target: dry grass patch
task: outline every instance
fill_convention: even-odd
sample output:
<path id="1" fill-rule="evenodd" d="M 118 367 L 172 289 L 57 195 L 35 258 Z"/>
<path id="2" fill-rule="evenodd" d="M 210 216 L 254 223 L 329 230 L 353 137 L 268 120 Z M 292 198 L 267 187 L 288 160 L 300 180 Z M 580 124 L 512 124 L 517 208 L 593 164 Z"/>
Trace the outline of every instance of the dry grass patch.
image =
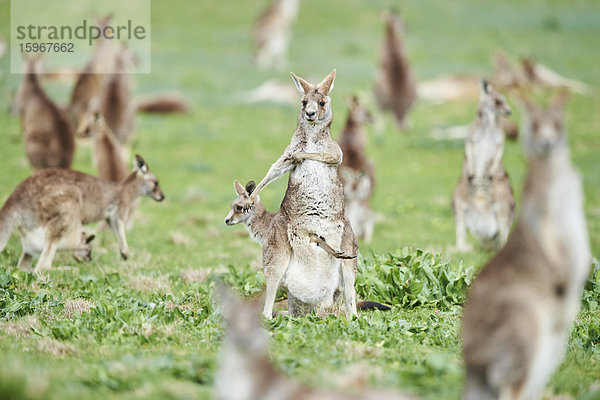
<path id="1" fill-rule="evenodd" d="M 71 299 L 65 301 L 64 308 L 64 314 L 70 319 L 72 319 L 75 311 L 79 312 L 80 314 L 86 312 L 90 312 L 91 308 L 95 307 L 95 303 L 89 300 L 81 298 Z"/>
<path id="2" fill-rule="evenodd" d="M 63 357 L 69 354 L 75 353 L 75 347 L 69 344 L 64 343 L 57 340 L 45 338 L 39 341 L 37 345 L 37 350 L 46 353 L 50 354 L 57 357 Z"/>
<path id="3" fill-rule="evenodd" d="M 153 277 L 144 275 L 137 275 L 130 278 L 129 287 L 135 290 L 143 292 L 151 292 L 156 293 L 165 294 L 171 291 L 171 287 L 167 276 L 161 275 L 157 277 Z"/>
<path id="4" fill-rule="evenodd" d="M 177 231 L 172 231 L 169 235 L 171 241 L 176 245 L 190 246 L 195 244 L 195 242 L 187 235 L 181 232 Z"/>
<path id="5" fill-rule="evenodd" d="M 4 321 L 0 322 L 0 328 L 5 334 L 18 337 L 25 337 L 30 336 L 33 330 L 38 330 L 40 327 L 40 323 L 38 319 L 35 315 L 28 315 L 18 320 L 8 321 Z"/>

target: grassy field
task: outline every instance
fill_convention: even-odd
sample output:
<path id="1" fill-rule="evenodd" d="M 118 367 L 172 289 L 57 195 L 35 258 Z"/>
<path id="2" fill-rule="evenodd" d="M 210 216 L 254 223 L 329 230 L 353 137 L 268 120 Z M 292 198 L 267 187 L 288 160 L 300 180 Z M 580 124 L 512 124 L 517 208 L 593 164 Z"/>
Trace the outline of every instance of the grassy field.
<path id="1" fill-rule="evenodd" d="M 45 282 L 14 269 L 21 249 L 16 235 L 0 255 L 0 398 L 55 399 L 210 398 L 218 351 L 223 334 L 222 321 L 212 302 L 212 284 L 219 275 L 246 295 L 256 295 L 263 287 L 259 246 L 248 237 L 242 227 L 226 227 L 223 221 L 234 197 L 232 181 L 260 180 L 287 144 L 296 125 L 297 107 L 269 104 L 240 105 L 236 95 L 274 77 L 292 85 L 288 72 L 258 71 L 251 65 L 250 26 L 267 1 L 171 1 L 152 2 L 152 74 L 136 76 L 138 95 L 173 89 L 181 91 L 194 110 L 185 116 L 140 116 L 132 151 L 144 155 L 168 199 L 159 204 L 144 198 L 128 237 L 132 255 L 129 261 L 121 261 L 113 234 L 103 231 L 95 243 L 93 262 L 76 264 L 68 254 L 58 256 Z M 466 284 L 491 255 L 479 250 L 459 255 L 448 251 L 455 239 L 450 199 L 460 171 L 464 143 L 431 139 L 433 127 L 469 123 L 475 116 L 476 102 L 435 105 L 419 102 L 410 116 L 411 131 L 400 135 L 387 116 L 384 132 L 370 131 L 368 152 L 376 164 L 378 183 L 372 205 L 380 216 L 371 245 L 361 245 L 358 293 L 395 303 L 392 312 L 365 312 L 352 322 L 333 317 L 277 318 L 266 325 L 272 337 L 272 360 L 280 369 L 302 381 L 319 386 L 352 386 L 360 382 L 379 387 L 406 389 L 429 399 L 458 399 L 463 376 L 458 333 Z M 425 0 L 399 3 L 408 25 L 407 50 L 419 80 L 447 73 L 489 74 L 491 55 L 501 48 L 513 55 L 530 55 L 559 72 L 600 88 L 598 40 L 600 33 L 600 3 L 596 1 L 542 0 L 493 2 Z M 371 91 L 382 32 L 381 12 L 394 3 L 382 0 L 334 1 L 302 0 L 291 46 L 289 70 L 320 79 L 334 67 L 338 71 L 332 96 L 334 116 L 332 132 L 336 137 L 345 119 L 345 97 L 356 92 L 372 105 Z M 572 332 L 566 360 L 550 381 L 547 398 L 600 399 L 600 272 L 586 288 L 582 310 Z M 581 171 L 585 189 L 586 213 L 593 255 L 600 259 L 600 103 L 597 97 L 572 96 L 567 109 L 573 161 Z M 32 172 L 24 154 L 18 118 L 6 112 L 11 94 L 22 77 L 8 74 L 9 61 L 6 55 L 0 59 L 0 201 L 4 201 L 16 185 Z M 453 290 L 424 294 L 413 288 L 400 295 L 389 270 L 410 258 L 414 280 L 436 287 L 420 275 L 421 266 L 452 274 L 457 283 Z M 505 163 L 518 199 L 526 170 L 519 143 L 506 143 Z M 269 210 L 277 210 L 287 184 L 284 178 L 260 193 Z M 73 168 L 93 173 L 89 147 L 78 147 Z M 0 35 L 9 36 L 9 0 L 0 0 Z M 65 102 L 70 88 L 57 83 L 46 84 L 54 99 Z"/>

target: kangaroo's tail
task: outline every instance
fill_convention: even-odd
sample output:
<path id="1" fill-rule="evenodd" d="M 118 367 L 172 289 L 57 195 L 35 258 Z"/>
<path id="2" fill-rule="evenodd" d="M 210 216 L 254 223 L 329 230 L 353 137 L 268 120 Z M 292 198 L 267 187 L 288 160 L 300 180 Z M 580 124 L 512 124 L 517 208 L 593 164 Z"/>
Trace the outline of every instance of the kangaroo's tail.
<path id="1" fill-rule="evenodd" d="M 353 259 L 357 257 L 357 255 L 350 255 L 344 252 L 336 250 L 327 244 L 324 237 L 315 234 L 311 234 L 311 242 L 315 243 L 329 254 L 334 257 L 340 259 Z"/>
<path id="2" fill-rule="evenodd" d="M 158 95 L 139 100 L 137 103 L 137 111 L 144 113 L 186 113 L 189 111 L 189 107 L 179 95 L 171 94 L 165 94 L 163 95 Z"/>
<path id="3" fill-rule="evenodd" d="M 9 198 L 0 210 L 0 252 L 3 251 L 12 233 L 13 229 L 15 225 L 15 217 L 12 208 L 13 208 Z"/>
<path id="4" fill-rule="evenodd" d="M 388 311 L 392 308 L 388 306 L 377 302 L 371 301 L 362 301 L 357 303 L 357 310 L 373 310 L 375 309 L 383 311 Z"/>

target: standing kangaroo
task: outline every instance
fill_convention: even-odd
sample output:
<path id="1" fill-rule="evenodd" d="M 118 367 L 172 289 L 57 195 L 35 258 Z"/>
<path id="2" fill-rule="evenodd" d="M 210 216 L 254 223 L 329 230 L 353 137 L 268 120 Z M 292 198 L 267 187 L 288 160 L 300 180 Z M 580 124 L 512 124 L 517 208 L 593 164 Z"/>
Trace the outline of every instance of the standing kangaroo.
<path id="1" fill-rule="evenodd" d="M 24 133 L 25 152 L 32 166 L 36 170 L 55 167 L 60 168 L 70 168 L 72 161 L 75 147 L 74 140 L 74 132 L 65 115 L 46 94 L 39 81 L 36 71 L 41 61 L 40 57 L 30 57 L 25 60 L 25 73 L 23 77 L 23 82 L 18 92 L 17 99 L 22 128 Z"/>
<path id="2" fill-rule="evenodd" d="M 386 25 L 385 36 L 380 55 L 380 69 L 377 76 L 375 84 L 375 97 L 381 109 L 390 111 L 394 114 L 397 124 L 401 130 L 405 130 L 407 126 L 406 121 L 406 114 L 413 104 L 416 97 L 416 83 L 410 68 L 402 38 L 404 28 L 399 16 L 396 12 L 391 12 L 386 17 Z"/>
<path id="3" fill-rule="evenodd" d="M 337 166 L 342 162 L 342 151 L 330 134 L 332 116 L 329 94 L 334 85 L 335 69 L 319 85 L 314 86 L 292 73 L 292 77 L 302 96 L 297 128 L 292 137 L 291 142 L 250 196 L 251 205 L 267 184 L 290 171 L 288 187 L 279 211 L 263 246 L 263 264 L 266 281 L 265 317 L 272 318 L 272 311 L 277 289 L 281 284 L 287 289 L 291 316 L 313 309 L 316 304 L 332 304 L 334 291 L 339 287 L 343 296 L 347 318 L 357 314 L 354 284 L 357 264 L 355 258 L 342 260 L 337 259 L 318 246 L 314 240 L 315 236 L 322 238 L 331 247 L 347 254 L 356 255 L 358 247 L 352 229 L 344 214 L 343 188 L 337 173 Z"/>
<path id="4" fill-rule="evenodd" d="M 297 17 L 299 0 L 274 0 L 272 4 L 259 16 L 254 27 L 255 51 L 255 61 L 259 68 L 277 67 L 282 68 L 287 62 L 287 55 L 291 34 L 291 27 Z"/>
<path id="5" fill-rule="evenodd" d="M 78 136 L 92 139 L 92 148 L 93 160 L 99 177 L 109 181 L 119 182 L 124 180 L 129 175 L 129 171 L 123 157 L 121 145 L 112 132 L 106 123 L 103 117 L 98 113 L 89 112 L 86 116 L 81 119 L 77 132 Z"/>
<path id="6" fill-rule="evenodd" d="M 375 184 L 375 177 L 373 164 L 367 157 L 365 150 L 367 144 L 366 135 L 362 125 L 366 123 L 371 123 L 373 119 L 368 110 L 359 104 L 358 100 L 355 96 L 350 99 L 350 107 L 346 123 L 338 141 L 343 154 L 343 160 L 338 169 L 339 176 L 344 188 L 346 217 L 347 217 L 357 238 L 370 242 L 373 231 L 374 218 L 369 203 Z"/>
<path id="7" fill-rule="evenodd" d="M 6 201 L 0 212 L 0 251 L 3 250 L 14 228 L 18 229 L 21 239 L 23 250 L 18 266 L 23 269 L 30 270 L 33 255 L 42 253 L 34 271 L 38 273 L 50 267 L 56 251 L 60 249 L 73 249 L 81 244 L 82 225 L 106 219 L 118 240 L 122 258 L 127 259 L 129 251 L 125 234 L 125 227 L 132 203 L 141 195 L 149 196 L 158 201 L 162 201 L 164 196 L 158 185 L 158 181 L 141 156 L 136 155 L 134 171 L 122 182 L 111 182 L 76 171 L 61 169 L 46 169 L 33 174 L 18 185 Z"/>
<path id="8" fill-rule="evenodd" d="M 465 143 L 465 158 L 460 179 L 455 190 L 452 203 L 456 229 L 456 249 L 463 252 L 468 249 L 466 234 L 467 229 L 480 239 L 486 247 L 500 248 L 506 242 L 514 217 L 515 202 L 511 186 L 502 161 L 504 149 L 504 135 L 498 123 L 498 118 L 502 115 L 509 115 L 511 111 L 504 97 L 495 91 L 484 79 L 481 84 L 481 93 L 477 118 L 471 127 Z"/>
<path id="9" fill-rule="evenodd" d="M 401 393 L 394 393 L 371 389 L 362 389 L 358 391 L 345 393 L 332 390 L 322 390 L 310 387 L 287 377 L 273 366 L 269 352 L 269 345 L 268 336 L 262 327 L 258 318 L 260 305 L 257 301 L 251 302 L 243 302 L 234 295 L 231 290 L 219 287 L 218 297 L 223 307 L 224 318 L 227 325 L 226 335 L 219 357 L 219 365 L 215 380 L 215 399 L 220 400 L 247 400 L 266 399 L 289 400 L 408 400 L 417 398 Z"/>
<path id="10" fill-rule="evenodd" d="M 472 284 L 464 311 L 462 335 L 466 372 L 464 400 L 511 399 L 537 399 L 555 368 L 560 364 L 566 348 L 570 326 L 577 313 L 580 296 L 591 265 L 589 242 L 583 210 L 583 193 L 580 179 L 570 162 L 563 108 L 567 95 L 563 91 L 546 110 L 526 100 L 530 120 L 525 123 L 523 147 L 529 161 L 529 171 L 524 185 L 519 220 L 505 247 L 484 267 Z"/>
<path id="11" fill-rule="evenodd" d="M 137 110 L 137 105 L 132 95 L 133 85 L 132 79 L 130 71 L 134 63 L 134 56 L 130 49 L 122 45 L 118 50 L 115 61 L 115 73 L 106 76 L 106 81 L 102 90 L 101 103 L 100 107 L 105 120 L 107 124 L 121 144 L 128 144 L 135 127 L 135 117 Z"/>

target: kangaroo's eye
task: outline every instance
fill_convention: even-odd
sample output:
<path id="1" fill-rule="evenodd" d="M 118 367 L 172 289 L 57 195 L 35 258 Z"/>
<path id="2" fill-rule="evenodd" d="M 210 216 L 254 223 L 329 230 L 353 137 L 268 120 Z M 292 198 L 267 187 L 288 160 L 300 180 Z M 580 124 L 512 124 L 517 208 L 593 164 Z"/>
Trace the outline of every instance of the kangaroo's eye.
<path id="1" fill-rule="evenodd" d="M 154 184 L 154 188 L 155 190 L 158 189 L 159 184 L 158 181 L 155 181 Z"/>
<path id="2" fill-rule="evenodd" d="M 488 181 L 492 181 L 493 180 L 493 176 L 491 175 L 487 175 L 487 177 Z"/>
<path id="3" fill-rule="evenodd" d="M 468 175 L 468 181 L 471 182 L 473 181 L 474 177 L 474 175 Z"/>
<path id="4" fill-rule="evenodd" d="M 236 211 L 239 212 L 243 211 L 243 207 L 238 205 L 238 206 L 235 207 Z"/>
<path id="5" fill-rule="evenodd" d="M 501 106 L 502 105 L 502 101 L 500 99 L 496 99 L 495 101 L 495 105 L 497 106 Z"/>
<path id="6" fill-rule="evenodd" d="M 319 103 L 321 107 L 324 107 L 325 106 L 325 102 L 323 101 L 322 101 Z"/>
<path id="7" fill-rule="evenodd" d="M 306 101 L 308 100 L 302 100 L 302 105 L 305 106 L 306 106 L 308 102 Z"/>

